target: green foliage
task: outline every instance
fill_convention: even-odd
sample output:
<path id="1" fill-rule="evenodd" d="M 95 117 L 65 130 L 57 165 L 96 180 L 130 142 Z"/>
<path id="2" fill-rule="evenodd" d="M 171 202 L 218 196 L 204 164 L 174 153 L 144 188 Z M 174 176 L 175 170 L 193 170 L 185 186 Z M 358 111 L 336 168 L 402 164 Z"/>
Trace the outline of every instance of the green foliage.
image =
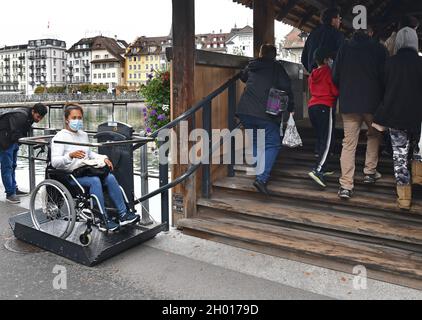
<path id="1" fill-rule="evenodd" d="M 168 71 L 164 72 L 160 72 L 156 71 L 155 76 L 151 74 L 150 79 L 147 84 L 141 87 L 140 94 L 145 98 L 147 107 L 143 111 L 147 127 L 146 129 L 149 134 L 156 131 L 170 122 L 170 74 Z"/>

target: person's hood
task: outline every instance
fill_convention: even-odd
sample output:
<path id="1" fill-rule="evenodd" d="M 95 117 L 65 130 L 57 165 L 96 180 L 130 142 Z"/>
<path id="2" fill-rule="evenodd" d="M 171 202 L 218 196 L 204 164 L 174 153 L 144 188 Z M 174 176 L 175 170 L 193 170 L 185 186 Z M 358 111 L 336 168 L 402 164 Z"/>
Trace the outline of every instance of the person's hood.
<path id="1" fill-rule="evenodd" d="M 331 72 L 331 68 L 327 65 L 320 68 L 314 69 L 314 70 L 311 74 L 311 80 L 314 84 L 322 82 Z"/>
<path id="2" fill-rule="evenodd" d="M 395 49 L 397 53 L 400 49 L 407 48 L 411 48 L 415 50 L 417 53 L 419 50 L 419 42 L 417 33 L 415 29 L 408 27 L 406 27 L 402 29 L 397 33 Z"/>
<path id="3" fill-rule="evenodd" d="M 276 60 L 260 58 L 252 60 L 249 64 L 249 70 L 253 72 L 266 69 L 272 69 L 274 68 L 274 64 L 276 61 Z"/>

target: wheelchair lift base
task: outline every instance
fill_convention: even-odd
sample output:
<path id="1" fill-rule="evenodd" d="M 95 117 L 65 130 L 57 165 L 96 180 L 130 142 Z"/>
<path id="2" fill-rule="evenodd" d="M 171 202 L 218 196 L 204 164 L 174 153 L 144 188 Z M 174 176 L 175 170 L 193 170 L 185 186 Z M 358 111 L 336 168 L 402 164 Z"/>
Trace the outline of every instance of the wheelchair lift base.
<path id="1" fill-rule="evenodd" d="M 9 219 L 9 223 L 17 239 L 36 246 L 40 248 L 71 260 L 77 263 L 90 267 L 94 266 L 129 249 L 141 244 L 153 238 L 158 234 L 167 230 L 166 224 L 156 224 L 146 227 L 142 227 L 138 225 L 125 227 L 117 233 L 104 233 L 95 228 L 91 232 L 92 242 L 89 247 L 82 246 L 79 240 L 79 236 L 86 230 L 86 223 L 76 223 L 72 234 L 65 240 L 50 234 L 35 229 L 31 219 L 30 212 L 15 216 Z"/>

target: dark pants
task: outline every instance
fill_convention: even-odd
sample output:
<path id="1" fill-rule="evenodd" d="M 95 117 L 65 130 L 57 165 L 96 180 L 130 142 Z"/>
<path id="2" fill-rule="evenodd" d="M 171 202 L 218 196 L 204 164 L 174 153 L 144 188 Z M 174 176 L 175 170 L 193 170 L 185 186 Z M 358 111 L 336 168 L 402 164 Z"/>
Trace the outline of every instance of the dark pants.
<path id="1" fill-rule="evenodd" d="M 257 166 L 259 167 L 264 166 L 263 173 L 257 176 L 257 180 L 265 184 L 269 181 L 271 172 L 279 154 L 281 147 L 280 126 L 274 122 L 247 115 L 238 115 L 245 129 L 253 130 L 253 153 L 257 160 Z M 265 150 L 258 150 L 257 135 L 257 130 L 265 130 Z M 263 155 L 265 156 L 265 160 L 263 160 Z"/>
<path id="2" fill-rule="evenodd" d="M 333 133 L 335 129 L 335 109 L 324 105 L 316 105 L 309 108 L 309 114 L 310 120 L 315 130 L 316 136 L 315 152 L 318 157 L 317 163 L 315 169 L 318 172 L 322 172 L 325 170 L 328 157 L 333 145 Z"/>

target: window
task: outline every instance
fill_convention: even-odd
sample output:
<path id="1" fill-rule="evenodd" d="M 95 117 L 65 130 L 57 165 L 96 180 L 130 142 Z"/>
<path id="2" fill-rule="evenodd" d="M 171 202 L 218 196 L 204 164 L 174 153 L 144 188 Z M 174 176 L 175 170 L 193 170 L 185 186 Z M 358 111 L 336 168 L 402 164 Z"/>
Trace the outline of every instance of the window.
<path id="1" fill-rule="evenodd" d="M 54 75 L 56 72 L 56 68 L 54 68 L 53 71 Z"/>
<path id="2" fill-rule="evenodd" d="M 94 79 L 97 79 L 97 74 L 95 74 L 93 75 Z"/>
<path id="3" fill-rule="evenodd" d="M 115 78 L 116 76 L 116 74 L 114 73 L 112 73 L 112 77 Z"/>
<path id="4" fill-rule="evenodd" d="M 136 56 L 135 58 L 134 56 L 134 62 L 138 61 L 137 60 Z"/>
<path id="5" fill-rule="evenodd" d="M 149 69 L 149 65 L 147 63 L 146 65 L 146 69 L 148 70 Z"/>
<path id="6" fill-rule="evenodd" d="M 132 65 L 130 65 L 129 68 L 129 70 L 132 70 Z"/>
<path id="7" fill-rule="evenodd" d="M 105 59 L 108 59 L 109 58 L 109 54 L 105 54 Z"/>
<path id="8" fill-rule="evenodd" d="M 101 73 L 98 74 L 98 79 L 101 79 Z"/>
<path id="9" fill-rule="evenodd" d="M 100 59 L 100 55 L 95 55 L 95 59 Z"/>
<path id="10" fill-rule="evenodd" d="M 107 78 L 110 78 L 111 74 L 109 72 L 107 75 Z"/>
<path id="11" fill-rule="evenodd" d="M 138 65 L 138 70 L 141 70 L 141 65 Z"/>
<path id="12" fill-rule="evenodd" d="M 107 64 L 102 64 L 102 68 L 105 69 L 107 68 Z"/>
<path id="13" fill-rule="evenodd" d="M 132 74 L 131 75 L 130 73 L 129 78 L 132 79 Z"/>
<path id="14" fill-rule="evenodd" d="M 95 65 L 95 69 L 100 69 L 100 65 L 96 64 Z"/>
<path id="15" fill-rule="evenodd" d="M 75 63 L 75 65 L 79 65 L 79 60 L 76 60 Z"/>
<path id="16" fill-rule="evenodd" d="M 62 67 L 64 67 L 65 66 L 65 62 L 63 60 L 62 62 Z"/>
<path id="17" fill-rule="evenodd" d="M 110 63 L 109 66 L 109 68 L 114 68 L 115 67 L 114 63 Z"/>
<path id="18" fill-rule="evenodd" d="M 79 73 L 80 71 L 79 67 L 78 69 L 77 67 L 75 70 L 76 73 Z"/>
<path id="19" fill-rule="evenodd" d="M 106 73 L 103 73 L 103 78 L 106 79 Z"/>

